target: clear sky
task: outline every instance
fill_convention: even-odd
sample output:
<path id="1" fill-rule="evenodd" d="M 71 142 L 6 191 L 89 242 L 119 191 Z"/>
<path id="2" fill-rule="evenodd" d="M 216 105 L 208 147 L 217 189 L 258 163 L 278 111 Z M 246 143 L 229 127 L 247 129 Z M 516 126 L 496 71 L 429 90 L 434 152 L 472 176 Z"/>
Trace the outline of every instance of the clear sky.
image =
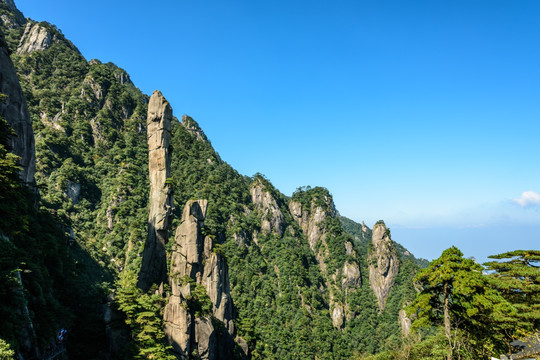
<path id="1" fill-rule="evenodd" d="M 488 255 L 518 248 L 540 248 L 540 0 L 379 1 L 233 0 L 186 1 L 182 0 L 134 1 L 15 0 L 18 7 L 27 17 L 56 24 L 87 58 L 110 61 L 127 70 L 135 84 L 148 95 L 158 88 L 170 100 L 176 116 L 189 113 L 201 126 L 222 158 L 246 176 L 260 171 L 287 196 L 302 185 L 328 187 L 341 214 L 370 226 L 382 218 L 392 230 L 393 237 L 416 255 L 430 259 L 438 257 L 445 248 L 454 245 L 483 262 Z"/>

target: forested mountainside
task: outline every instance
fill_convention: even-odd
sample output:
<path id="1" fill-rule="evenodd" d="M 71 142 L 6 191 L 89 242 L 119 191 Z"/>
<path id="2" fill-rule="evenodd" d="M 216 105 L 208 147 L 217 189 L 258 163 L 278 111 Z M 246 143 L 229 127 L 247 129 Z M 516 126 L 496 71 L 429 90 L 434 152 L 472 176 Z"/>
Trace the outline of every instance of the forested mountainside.
<path id="1" fill-rule="evenodd" d="M 381 220 L 371 228 L 339 216 L 327 188 L 303 186 L 287 198 L 262 175 L 243 176 L 221 159 L 195 120 L 185 114 L 178 121 L 171 105 L 158 90 L 149 98 L 132 83 L 127 73 L 116 65 L 95 60 L 87 61 L 53 24 L 25 19 L 11 0 L 0 0 L 1 39 L 1 141 L 0 276 L 4 285 L 0 291 L 0 348 L 26 359 L 43 358 L 62 327 L 68 329 L 64 355 L 73 359 L 245 359 L 351 359 L 399 347 L 412 324 L 403 309 L 417 296 L 413 280 L 420 267 L 428 266 L 392 240 L 390 231 Z"/>

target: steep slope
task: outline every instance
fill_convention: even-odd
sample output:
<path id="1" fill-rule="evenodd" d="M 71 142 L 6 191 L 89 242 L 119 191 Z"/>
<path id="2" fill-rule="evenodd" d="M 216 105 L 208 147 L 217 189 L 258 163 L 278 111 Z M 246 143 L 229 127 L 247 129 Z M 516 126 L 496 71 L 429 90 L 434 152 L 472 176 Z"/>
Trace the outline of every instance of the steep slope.
<path id="1" fill-rule="evenodd" d="M 147 98 L 136 89 L 125 72 L 112 64 L 103 64 L 98 61 L 87 62 L 72 43 L 67 40 L 53 25 L 26 20 L 11 1 L 0 1 L 1 30 L 6 33 L 6 42 L 18 75 L 34 130 L 36 155 L 35 178 L 40 191 L 39 213 L 32 215 L 33 209 L 20 209 L 26 218 L 22 221 L 13 214 L 3 219 L 12 219 L 25 227 L 26 239 L 23 248 L 19 248 L 16 239 L 12 239 L 25 262 L 36 265 L 21 276 L 26 290 L 35 289 L 36 294 L 28 297 L 40 347 L 47 347 L 62 326 L 72 328 L 69 346 L 71 355 L 81 359 L 94 357 L 107 348 L 101 303 L 104 299 L 102 282 L 111 282 L 113 275 L 131 263 L 136 268 L 140 267 L 140 255 L 146 229 L 148 189 L 147 185 L 146 118 Z M 3 233 L 9 232 L 10 224 L 2 224 Z M 23 203 L 13 201 L 9 212 L 14 213 L 13 204 Z M 32 155 L 31 146 L 25 146 L 27 153 Z M 31 245 L 35 239 L 40 239 L 39 245 Z M 30 138 L 22 131 L 20 138 Z M 19 323 L 8 321 L 6 325 Z M 10 96 L 15 104 L 15 96 Z"/>
<path id="2" fill-rule="evenodd" d="M 28 110 L 14 67 L 9 56 L 9 51 L 2 32 L 0 30 L 0 126 L 1 142 L 0 147 L 1 163 L 0 167 L 2 186 L 0 198 L 3 202 L 7 200 L 28 201 L 23 195 L 25 190 L 19 180 L 34 189 L 35 156 L 34 137 Z M 23 214 L 16 211 L 9 214 L 5 203 L 1 205 L 0 212 L 2 222 L 0 228 L 0 240 L 2 244 L 3 255 L 0 259 L 0 279 L 4 280 L 7 287 L 0 295 L 0 299 L 4 300 L 11 297 L 21 301 L 12 303 L 9 308 L 17 314 L 20 322 L 18 337 L 24 339 L 20 344 L 21 352 L 28 354 L 39 355 L 33 322 L 28 308 L 20 271 L 15 269 L 16 262 L 7 258 L 13 256 L 15 247 L 12 241 L 16 240 L 14 232 L 16 219 L 12 225 L 6 222 L 9 215 L 18 217 Z M 13 272 L 15 278 L 9 279 L 6 272 Z"/>
<path id="3" fill-rule="evenodd" d="M 101 264 L 116 272 L 124 268 L 128 257 L 136 258 L 146 230 L 146 211 L 148 192 L 146 137 L 146 119 L 147 97 L 135 88 L 124 71 L 112 64 L 103 64 L 96 60 L 86 61 L 74 45 L 63 37 L 56 27 L 45 22 L 37 23 L 29 20 L 21 23 L 16 15 L 9 16 L 4 13 L 4 18 L 9 18 L 9 27 L 3 21 L 3 29 L 11 40 L 12 58 L 17 70 L 30 113 L 36 137 L 36 181 L 41 190 L 42 198 L 45 206 L 60 216 L 67 232 L 83 244 Z M 4 9 L 11 6 L 2 1 Z"/>
<path id="4" fill-rule="evenodd" d="M 180 225 L 177 229 L 172 253 L 170 270 L 171 294 L 164 310 L 165 332 L 179 357 L 183 359 L 196 352 L 201 359 L 230 359 L 232 355 L 232 337 L 234 330 L 232 303 L 229 286 L 228 270 L 225 262 L 221 255 L 215 253 L 213 243 L 210 237 L 202 235 L 208 201 L 204 200 L 191 200 L 185 205 Z"/>
<path id="5" fill-rule="evenodd" d="M 400 337 L 398 313 L 405 300 L 400 295 L 413 296 L 404 290 L 408 283 L 411 289 L 414 270 L 407 266 L 396 279 L 397 294 L 390 293 L 387 309 L 380 314 L 375 295 L 369 286 L 367 256 L 367 246 L 345 233 L 338 218 L 329 192 L 321 188 L 302 188 L 289 199 L 277 191 L 267 179 L 260 175 L 249 178 L 242 177 L 219 158 L 194 121 L 184 116 L 182 126 L 173 126 L 173 173 L 175 199 L 181 202 L 192 197 L 208 199 L 205 233 L 213 237 L 219 251 L 224 254 L 229 266 L 232 298 L 236 307 L 238 336 L 246 342 L 252 357 L 293 358 L 297 355 L 330 357 L 332 353 L 344 358 L 351 356 L 355 351 L 370 352 L 383 347 L 389 336 Z M 366 227 L 362 240 L 371 242 L 371 230 Z"/>
<path id="6" fill-rule="evenodd" d="M 34 185 L 34 167 L 35 149 L 29 113 L 13 66 L 8 56 L 7 45 L 0 30 L 0 86 L 1 90 L 0 141 L 0 279 L 2 285 L 0 292 L 0 338 L 5 339 L 22 359 L 39 357 L 41 351 L 55 341 L 55 337 L 60 327 L 77 323 L 77 330 L 72 334 L 75 345 L 78 341 L 77 332 L 84 333 L 87 341 L 96 342 L 104 341 L 91 325 L 96 318 L 90 308 L 94 308 L 101 289 L 94 283 L 89 282 L 85 274 L 80 273 L 83 263 L 92 269 L 93 277 L 103 279 L 101 271 L 82 249 L 65 238 L 58 218 L 47 209 L 42 207 Z M 3 12 L 2 21 L 11 19 Z M 87 351 L 82 345 L 80 351 Z"/>
<path id="7" fill-rule="evenodd" d="M 41 190 L 41 207 L 55 218 L 56 228 L 68 254 L 65 264 L 72 265 L 69 259 L 77 259 L 76 271 L 67 274 L 85 278 L 80 288 L 90 289 L 96 293 L 84 299 L 77 295 L 65 303 L 79 302 L 93 321 L 82 325 L 83 318 L 61 316 L 64 326 L 73 327 L 70 355 L 75 358 L 96 358 L 110 346 L 118 357 L 144 356 L 154 350 L 181 358 L 229 358 L 233 350 L 232 339 L 236 340 L 235 357 L 288 359 L 307 358 L 349 358 L 358 353 L 372 353 L 400 339 L 398 312 L 411 296 L 413 266 L 401 258 L 399 269 L 385 290 L 385 306 L 381 308 L 370 285 L 368 249 L 372 233 L 365 225 L 356 238 L 345 231 L 337 215 L 330 193 L 324 188 L 301 188 L 290 199 L 282 194 L 262 175 L 243 177 L 219 157 L 196 122 L 187 115 L 179 122 L 170 115 L 166 105 L 154 107 L 132 83 L 125 72 L 113 64 L 84 59 L 78 50 L 53 25 L 24 20 L 11 1 L 1 0 L 1 20 L 27 103 L 36 136 L 36 181 Z M 105 342 L 105 330 L 115 335 L 111 319 L 123 319 L 115 310 L 115 305 L 121 308 L 131 326 L 132 338 L 121 342 L 112 335 Z M 169 127 L 161 122 L 165 117 L 170 121 L 170 145 L 151 128 L 155 119 L 160 131 Z M 49 339 L 60 323 L 52 320 L 48 333 L 38 332 L 37 339 Z M 148 165 L 157 169 L 155 180 L 148 175 Z M 105 302 L 106 292 L 110 292 L 105 312 L 99 302 Z M 142 249 L 150 242 L 158 252 Z M 138 285 L 147 293 L 136 288 L 137 275 L 144 281 Z M 77 284 L 69 283 L 64 292 L 70 292 Z M 172 350 L 164 344 L 165 334 L 172 345 Z M 177 232 L 174 241 L 167 241 L 168 235 Z M 62 274 L 68 266 L 50 273 Z M 149 150 L 157 150 L 161 154 L 155 157 Z M 94 336 L 84 340 L 84 331 Z M 171 160 L 162 155 L 170 150 Z"/>
<path id="8" fill-rule="evenodd" d="M 27 183 L 33 186 L 35 182 L 35 145 L 33 129 L 28 108 L 20 86 L 16 71 L 9 55 L 9 50 L 3 34 L 0 34 L 0 92 L 2 95 L 0 101 L 0 116 L 7 120 L 8 124 L 12 128 L 16 135 L 9 138 L 9 146 L 14 154 L 20 158 L 19 163 L 21 167 L 20 176 L 22 181 Z"/>

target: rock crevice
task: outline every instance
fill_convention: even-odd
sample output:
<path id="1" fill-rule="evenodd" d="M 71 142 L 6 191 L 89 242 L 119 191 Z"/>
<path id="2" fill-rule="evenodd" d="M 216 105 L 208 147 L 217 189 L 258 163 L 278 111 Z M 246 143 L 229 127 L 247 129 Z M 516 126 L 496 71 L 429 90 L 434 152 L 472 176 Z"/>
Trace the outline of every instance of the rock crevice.
<path id="1" fill-rule="evenodd" d="M 164 310 L 165 333 L 178 358 L 187 359 L 195 350 L 201 359 L 225 359 L 232 354 L 232 336 L 234 332 L 232 305 L 227 267 L 223 258 L 214 252 L 211 238 L 203 236 L 202 231 L 206 214 L 207 200 L 189 200 L 184 208 L 180 226 L 176 230 L 170 269 L 170 276 L 171 293 L 167 304 Z M 219 338 L 211 319 L 212 317 L 223 323 L 227 333 L 221 334 L 223 338 Z M 210 305 L 209 309 L 200 304 Z"/>
<path id="2" fill-rule="evenodd" d="M 225 359 L 232 354 L 232 337 L 234 329 L 228 270 L 223 258 L 214 252 L 211 238 L 202 234 L 208 201 L 204 200 L 191 200 L 185 205 L 180 225 L 176 231 L 169 275 L 171 288 L 171 293 L 164 311 L 165 333 L 178 358 L 187 359 L 192 352 L 196 351 L 202 359 Z M 223 323 L 226 330 L 225 339 L 219 338 L 212 322 L 211 317 Z M 210 309 L 203 307 L 199 309 L 195 309 L 205 303 L 210 305 Z"/>

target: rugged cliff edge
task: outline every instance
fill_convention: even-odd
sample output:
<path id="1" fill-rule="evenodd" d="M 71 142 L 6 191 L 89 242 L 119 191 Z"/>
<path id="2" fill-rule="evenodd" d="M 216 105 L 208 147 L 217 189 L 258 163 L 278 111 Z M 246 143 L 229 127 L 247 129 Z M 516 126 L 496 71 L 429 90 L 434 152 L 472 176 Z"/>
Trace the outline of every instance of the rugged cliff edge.
<path id="1" fill-rule="evenodd" d="M 143 260 L 138 285 L 143 291 L 147 291 L 152 284 L 160 284 L 167 281 L 166 258 L 165 246 L 167 242 L 170 218 L 172 214 L 173 206 L 172 190 L 167 181 L 170 176 L 170 166 L 171 162 L 170 151 L 172 109 L 169 103 L 159 91 L 154 91 L 148 106 L 147 129 L 148 139 L 150 188 L 148 226 L 148 234 L 143 254 Z"/>

